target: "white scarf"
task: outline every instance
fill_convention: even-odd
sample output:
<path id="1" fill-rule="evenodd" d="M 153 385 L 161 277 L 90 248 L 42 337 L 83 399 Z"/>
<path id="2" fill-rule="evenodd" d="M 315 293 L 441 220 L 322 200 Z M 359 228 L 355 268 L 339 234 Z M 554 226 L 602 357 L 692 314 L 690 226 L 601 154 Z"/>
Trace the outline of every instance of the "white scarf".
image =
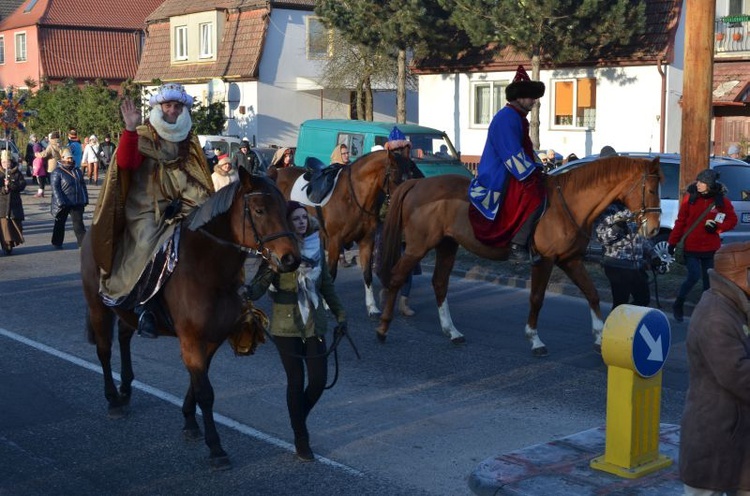
<path id="1" fill-rule="evenodd" d="M 168 123 L 164 120 L 162 111 L 160 105 L 156 105 L 151 110 L 149 117 L 149 121 L 162 139 L 173 142 L 178 143 L 185 140 L 192 127 L 192 122 L 188 107 L 184 106 L 182 111 L 175 124 Z"/>
<path id="2" fill-rule="evenodd" d="M 297 271 L 298 305 L 303 323 L 307 324 L 311 313 L 320 305 L 320 299 L 317 290 L 316 284 L 322 273 L 322 254 L 320 242 L 319 232 L 316 231 L 304 238 L 301 249 L 302 261 Z"/>

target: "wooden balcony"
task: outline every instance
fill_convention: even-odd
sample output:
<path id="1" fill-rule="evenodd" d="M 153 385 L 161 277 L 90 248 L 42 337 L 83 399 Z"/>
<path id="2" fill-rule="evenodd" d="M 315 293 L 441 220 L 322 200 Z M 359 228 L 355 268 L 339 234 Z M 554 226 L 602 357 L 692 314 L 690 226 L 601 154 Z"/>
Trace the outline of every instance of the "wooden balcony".
<path id="1" fill-rule="evenodd" d="M 728 55 L 738 55 L 742 52 L 747 52 L 750 56 L 750 15 L 743 15 L 739 16 L 729 16 L 717 19 L 715 26 L 715 53 L 717 56 Z"/>

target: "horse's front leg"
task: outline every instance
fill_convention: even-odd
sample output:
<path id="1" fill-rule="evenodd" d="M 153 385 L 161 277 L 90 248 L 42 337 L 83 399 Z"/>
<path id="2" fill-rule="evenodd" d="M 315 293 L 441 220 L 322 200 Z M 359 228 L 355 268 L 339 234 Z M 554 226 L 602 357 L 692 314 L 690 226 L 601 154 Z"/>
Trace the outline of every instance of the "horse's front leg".
<path id="1" fill-rule="evenodd" d="M 548 258 L 543 258 L 531 267 L 531 275 L 530 308 L 525 331 L 526 338 L 531 342 L 533 356 L 538 357 L 544 357 L 548 355 L 548 351 L 545 344 L 541 340 L 538 335 L 537 327 L 539 314 L 543 305 L 546 290 L 554 264 L 553 260 Z"/>
<path id="2" fill-rule="evenodd" d="M 337 236 L 327 236 L 326 245 L 328 260 L 327 258 L 329 272 L 333 280 L 335 281 L 340 253 L 342 248 L 342 240 Z"/>
<path id="3" fill-rule="evenodd" d="M 582 292 L 589 303 L 592 325 L 592 333 L 594 337 L 594 349 L 597 353 L 601 353 L 601 345 L 602 333 L 604 325 L 600 307 L 600 300 L 598 292 L 584 265 L 582 258 L 575 258 L 559 264 L 558 265 Z"/>
<path id="4" fill-rule="evenodd" d="M 121 319 L 118 319 L 118 337 L 121 361 L 121 382 L 119 390 L 123 404 L 128 404 L 132 393 L 132 384 L 134 377 L 132 362 L 131 346 L 131 342 L 135 329 Z"/>
<path id="5" fill-rule="evenodd" d="M 441 327 L 443 333 L 450 338 L 453 344 L 461 344 L 465 342 L 465 337 L 456 328 L 451 317 L 447 300 L 447 294 L 450 275 L 454 266 L 458 247 L 458 245 L 452 238 L 445 238 L 435 247 L 436 255 L 432 283 L 436 299 Z"/>
<path id="6" fill-rule="evenodd" d="M 359 255 L 358 260 L 363 273 L 364 284 L 365 288 L 365 299 L 368 316 L 372 317 L 380 314 L 380 310 L 377 305 L 372 288 L 372 261 L 374 242 L 372 236 L 367 236 L 358 242 Z"/>
<path id="7" fill-rule="evenodd" d="M 102 368 L 104 383 L 104 392 L 108 405 L 108 415 L 112 418 L 123 418 L 127 413 L 127 401 L 122 400 L 114 380 L 111 363 L 115 314 L 102 304 L 99 303 L 90 307 L 87 316 L 87 323 L 90 335 L 96 347 L 96 352 Z"/>
<path id="8" fill-rule="evenodd" d="M 182 412 L 184 417 L 183 436 L 186 440 L 193 441 L 200 439 L 202 437 L 202 433 L 196 419 L 196 405 L 197 405 L 192 382 L 186 393 L 182 407 Z"/>
<path id="9" fill-rule="evenodd" d="M 201 409 L 204 421 L 205 442 L 211 452 L 209 462 L 212 470 L 226 470 L 231 468 L 231 462 L 227 454 L 222 448 L 219 435 L 216 427 L 213 414 L 214 392 L 208 376 L 208 372 L 211 359 L 219 344 L 207 342 L 201 343 L 196 339 L 180 336 L 182 357 L 190 376 L 191 382 L 190 386 L 196 403 Z"/>

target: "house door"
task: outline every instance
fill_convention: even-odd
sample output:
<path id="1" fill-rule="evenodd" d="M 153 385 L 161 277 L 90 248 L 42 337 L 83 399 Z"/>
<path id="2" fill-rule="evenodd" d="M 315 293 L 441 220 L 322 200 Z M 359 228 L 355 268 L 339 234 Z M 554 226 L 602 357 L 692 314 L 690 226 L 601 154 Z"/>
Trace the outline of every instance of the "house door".
<path id="1" fill-rule="evenodd" d="M 741 149 L 741 158 L 750 153 L 748 146 L 750 143 L 750 117 L 740 116 L 724 116 L 715 118 L 715 136 L 713 153 L 716 155 L 725 155 L 729 146 L 733 144 L 739 144 Z"/>

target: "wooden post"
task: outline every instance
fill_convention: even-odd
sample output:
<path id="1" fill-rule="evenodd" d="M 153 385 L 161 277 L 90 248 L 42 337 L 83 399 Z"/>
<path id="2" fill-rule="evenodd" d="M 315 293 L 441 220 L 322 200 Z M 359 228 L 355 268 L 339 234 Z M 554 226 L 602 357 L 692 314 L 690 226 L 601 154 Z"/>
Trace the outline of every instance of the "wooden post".
<path id="1" fill-rule="evenodd" d="M 708 167 L 708 159 L 710 152 L 710 127 L 712 115 L 712 88 L 714 40 L 714 29 L 716 6 L 713 0 L 686 0 L 685 51 L 684 64 L 682 105 L 682 117 L 680 190 L 684 192 L 688 184 L 694 181 L 698 172 Z"/>

